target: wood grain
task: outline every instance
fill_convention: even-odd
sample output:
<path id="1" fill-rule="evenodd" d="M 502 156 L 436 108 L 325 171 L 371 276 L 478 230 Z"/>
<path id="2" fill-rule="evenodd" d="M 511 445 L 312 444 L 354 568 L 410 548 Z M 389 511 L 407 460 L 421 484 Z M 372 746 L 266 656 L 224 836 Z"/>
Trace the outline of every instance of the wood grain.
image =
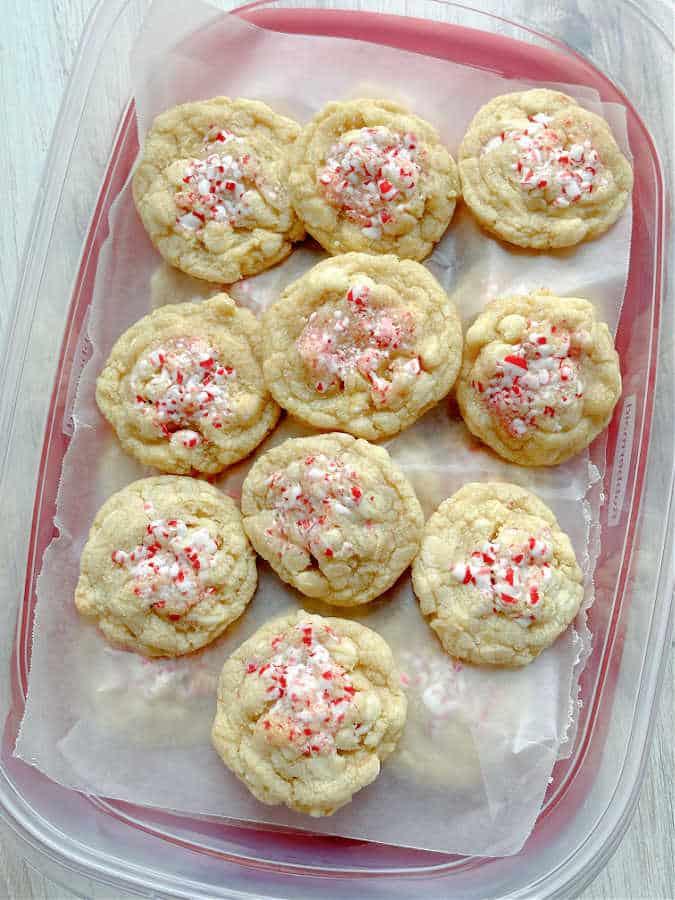
<path id="1" fill-rule="evenodd" d="M 81 34 L 95 0 L 0 0 L 3 27 L 0 33 L 0 94 L 3 106 L 3 121 L 0 130 L 0 170 L 3 174 L 4 212 L 0 219 L 0 336 L 6 327 L 8 299 L 12 297 L 19 273 L 21 252 L 32 225 L 32 212 L 52 130 Z M 669 900 L 675 896 L 673 825 L 673 662 L 670 658 L 646 775 L 636 814 L 620 846 L 604 870 L 581 896 L 584 900 L 622 900 L 626 898 Z M 571 42 L 591 52 L 594 41 L 604 42 L 627 63 L 652 51 L 623 30 L 619 4 L 601 29 L 594 18 L 595 0 L 540 0 L 537 18 L 561 33 L 572 30 Z M 23 862 L 12 846 L 0 841 L 0 897 L 27 900 L 67 900 L 74 895 L 53 884 Z M 673 21 L 672 5 L 661 0 L 643 0 L 642 7 L 672 35 Z M 653 93 L 654 86 L 649 84 L 651 108 L 665 117 L 672 115 L 672 95 Z M 503 0 L 501 7 L 505 15 L 535 6 L 527 0 Z M 108 888 L 91 886 L 90 898 L 119 897 Z M 405 11 L 406 3 L 382 1 L 382 10 Z"/>

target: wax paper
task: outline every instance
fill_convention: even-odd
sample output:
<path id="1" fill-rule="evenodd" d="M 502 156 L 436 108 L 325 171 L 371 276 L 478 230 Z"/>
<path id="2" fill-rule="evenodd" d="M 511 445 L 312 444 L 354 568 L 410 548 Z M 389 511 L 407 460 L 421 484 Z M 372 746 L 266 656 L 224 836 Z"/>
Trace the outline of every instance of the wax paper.
<path id="1" fill-rule="evenodd" d="M 222 638 L 200 653 L 177 660 L 151 660 L 110 647 L 93 626 L 79 617 L 73 603 L 80 554 L 96 510 L 111 493 L 152 472 L 125 455 L 95 406 L 94 382 L 117 336 L 156 305 L 211 296 L 219 287 L 194 280 L 164 265 L 142 230 L 127 183 L 110 212 L 110 236 L 101 252 L 92 307 L 82 343 L 90 359 L 74 379 L 63 425 L 73 435 L 63 467 L 56 517 L 59 533 L 45 554 L 39 583 L 28 701 L 15 753 L 60 783 L 93 794 L 190 813 L 470 855 L 506 855 L 518 852 L 537 819 L 555 760 L 569 753 L 578 705 L 578 676 L 591 647 L 585 612 L 593 599 L 592 575 L 597 552 L 601 473 L 585 453 L 554 469 L 530 470 L 503 462 L 471 437 L 448 399 L 386 445 L 413 483 L 427 515 L 467 480 L 503 479 L 529 487 L 551 506 L 572 541 L 585 576 L 585 605 L 575 624 L 531 665 L 517 672 L 465 666 L 447 657 L 419 613 L 408 574 L 380 600 L 350 612 L 307 601 L 289 589 L 260 561 L 258 590 L 246 613 Z M 333 817 L 317 820 L 258 803 L 221 763 L 209 741 L 218 673 L 229 653 L 269 618 L 295 608 L 300 603 L 315 611 L 352 617 L 378 630 L 391 644 L 410 694 L 409 717 L 398 749 L 384 766 L 380 777 Z M 328 101 L 370 95 L 399 100 L 433 123 L 454 154 L 473 113 L 493 96 L 530 86 L 442 60 L 350 40 L 275 34 L 191 0 L 164 0 L 154 4 L 134 50 L 135 100 L 141 138 L 158 112 L 177 103 L 221 94 L 257 98 L 304 123 Z M 456 301 L 466 325 L 492 297 L 547 286 L 558 294 L 591 298 L 612 329 L 617 324 L 627 276 L 631 228 L 630 208 L 603 238 L 568 250 L 540 254 L 508 247 L 481 231 L 461 204 L 447 233 L 426 264 Z M 229 289 L 238 302 L 258 313 L 276 298 L 282 288 L 325 255 L 309 241 L 298 247 L 284 264 Z M 623 150 L 628 153 L 624 108 L 600 103 L 592 90 L 560 86 L 607 117 Z M 237 465 L 217 482 L 236 497 L 251 460 Z M 308 430 L 286 418 L 261 449 Z"/>

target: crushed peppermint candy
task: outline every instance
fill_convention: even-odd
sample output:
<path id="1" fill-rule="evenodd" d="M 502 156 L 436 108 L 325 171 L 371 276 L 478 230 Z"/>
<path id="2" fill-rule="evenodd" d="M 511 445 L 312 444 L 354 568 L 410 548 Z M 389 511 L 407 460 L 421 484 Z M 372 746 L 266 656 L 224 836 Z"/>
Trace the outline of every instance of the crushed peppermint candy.
<path id="1" fill-rule="evenodd" d="M 459 660 L 441 659 L 427 655 L 422 656 L 405 650 L 401 655 L 401 663 L 406 672 L 401 675 L 404 688 L 418 694 L 425 707 L 432 715 L 431 722 L 448 719 L 457 711 L 463 685 L 459 675 L 463 668 L 463 664 Z"/>
<path id="2" fill-rule="evenodd" d="M 328 202 L 342 211 L 346 217 L 360 226 L 364 235 L 378 240 L 389 225 L 419 196 L 425 152 L 414 133 L 400 135 L 384 126 L 357 129 L 348 133 L 330 149 L 325 166 L 318 174 L 318 182 Z"/>
<path id="3" fill-rule="evenodd" d="M 254 200 L 261 193 L 262 179 L 257 162 L 246 150 L 245 142 L 230 131 L 216 130 L 206 138 L 205 148 L 217 150 L 210 153 L 203 159 L 193 158 L 185 169 L 182 177 L 183 187 L 174 198 L 180 214 L 176 219 L 177 225 L 189 231 L 199 231 L 210 221 L 226 224 L 233 228 L 250 227 L 255 224 L 256 217 L 251 207 Z"/>
<path id="4" fill-rule="evenodd" d="M 574 333 L 553 325 L 527 321 L 527 336 L 519 343 L 511 346 L 506 354 L 496 362 L 494 372 L 488 381 L 472 381 L 473 387 L 510 436 L 523 437 L 531 428 L 557 433 L 580 417 L 583 406 L 584 388 L 580 373 L 580 356 L 587 336 L 585 332 Z"/>
<path id="5" fill-rule="evenodd" d="M 568 144 L 550 125 L 553 118 L 543 112 L 529 117 L 529 124 L 526 128 L 503 131 L 486 142 L 482 149 L 483 156 L 507 143 L 511 148 L 514 160 L 511 166 L 523 191 L 534 198 L 544 200 L 547 204 L 557 208 L 566 208 L 605 185 L 604 166 L 597 151 L 588 138 L 580 143 Z"/>
<path id="6" fill-rule="evenodd" d="M 275 636 L 270 643 L 274 653 L 268 662 L 262 663 L 252 660 L 246 663 L 245 676 L 262 680 L 271 706 L 260 721 L 263 735 L 281 732 L 300 755 L 335 754 L 337 750 L 336 738 L 343 727 L 345 717 L 356 692 L 349 674 L 344 667 L 335 662 L 325 644 L 330 643 L 338 644 L 341 639 L 328 625 L 321 629 L 322 640 L 318 639 L 316 628 L 310 621 L 300 622 L 287 632 Z"/>
<path id="7" fill-rule="evenodd" d="M 451 578 L 464 585 L 472 585 L 491 600 L 493 613 L 503 613 L 524 626 L 529 626 L 536 618 L 542 599 L 544 586 L 550 582 L 553 576 L 551 565 L 553 558 L 553 547 L 549 541 L 531 536 L 524 541 L 507 543 L 508 533 L 504 533 L 501 541 L 488 541 L 472 553 L 469 560 L 455 563 L 450 568 Z"/>
<path id="8" fill-rule="evenodd" d="M 273 510 L 274 522 L 266 531 L 268 537 L 283 545 L 289 543 L 303 548 L 324 563 L 352 556 L 354 547 L 345 540 L 339 528 L 340 520 L 347 517 L 368 523 L 370 511 L 369 498 L 365 496 L 360 476 L 356 470 L 340 461 L 323 454 L 316 454 L 292 461 L 286 468 L 273 472 L 267 479 L 267 506 Z"/>
<path id="9" fill-rule="evenodd" d="M 172 443 L 193 449 L 206 441 L 200 430 L 207 424 L 216 429 L 223 429 L 233 414 L 230 393 L 237 372 L 233 367 L 222 362 L 218 352 L 201 338 L 177 338 L 166 342 L 140 358 L 131 372 L 129 386 L 136 411 L 142 415 L 150 417 L 157 430 Z"/>
<path id="10" fill-rule="evenodd" d="M 471 732 L 473 726 L 480 722 L 494 722 L 495 710 L 502 710 L 508 692 L 505 684 L 494 686 L 488 691 L 476 691 L 469 671 L 460 660 L 404 650 L 398 657 L 402 668 L 401 683 L 408 696 L 409 710 L 414 708 L 416 716 L 431 741 L 440 741 L 439 747 L 447 746 L 447 725 L 454 726 L 454 736 L 459 737 L 462 731 Z"/>
<path id="11" fill-rule="evenodd" d="M 415 327 L 411 312 L 384 307 L 373 301 L 371 288 L 365 284 L 353 284 L 342 300 L 314 311 L 296 342 L 296 348 L 305 365 L 316 379 L 315 390 L 321 394 L 344 389 L 346 381 L 352 379 L 357 373 L 368 382 L 374 403 L 382 405 L 410 389 L 415 378 L 422 370 L 420 359 L 414 352 Z"/>
<path id="12" fill-rule="evenodd" d="M 195 656 L 187 666 L 184 661 L 173 658 L 157 658 L 139 657 L 132 662 L 131 670 L 120 676 L 120 688 L 126 689 L 130 694 L 138 694 L 148 700 L 152 701 L 160 698 L 185 704 L 184 710 L 190 709 L 190 701 L 200 698 L 212 698 L 217 687 L 218 674 L 211 671 L 205 657 Z"/>
<path id="13" fill-rule="evenodd" d="M 206 528 L 192 528 L 182 519 L 156 519 L 148 523 L 142 543 L 129 552 L 119 549 L 112 553 L 113 564 L 126 570 L 134 580 L 133 592 L 149 608 L 173 621 L 179 620 L 194 606 L 203 600 L 205 596 L 215 593 L 215 588 L 207 586 L 208 570 L 215 566 L 218 547 Z"/>

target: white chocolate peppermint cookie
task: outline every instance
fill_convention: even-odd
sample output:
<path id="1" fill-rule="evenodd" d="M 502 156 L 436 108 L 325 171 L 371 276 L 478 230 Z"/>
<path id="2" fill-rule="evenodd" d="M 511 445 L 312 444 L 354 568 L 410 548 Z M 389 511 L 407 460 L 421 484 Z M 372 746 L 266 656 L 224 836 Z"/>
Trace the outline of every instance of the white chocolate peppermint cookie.
<path id="1" fill-rule="evenodd" d="M 472 121 L 460 147 L 458 162 L 464 200 L 481 225 L 504 240 L 519 246 L 546 249 L 570 246 L 602 234 L 616 221 L 630 197 L 633 181 L 631 166 L 618 148 L 607 123 L 603 118 L 579 106 L 572 97 L 546 89 L 535 89 L 496 97 L 480 109 Z"/>
<path id="2" fill-rule="evenodd" d="M 97 647 L 79 660 L 78 671 L 85 701 L 99 731 L 152 753 L 158 746 L 187 747 L 204 746 L 204 735 L 208 733 L 218 679 L 218 667 L 222 662 L 222 651 L 215 645 L 212 652 L 218 655 L 218 662 L 205 652 L 182 657 L 152 657 L 129 653 L 120 666 L 119 651 L 112 647 Z M 92 665 L 96 666 L 96 678 L 91 677 Z"/>
<path id="3" fill-rule="evenodd" d="M 529 664 L 564 632 L 577 615 L 583 596 L 582 575 L 569 539 L 561 530 L 551 510 L 533 494 L 515 485 L 502 483 L 469 483 L 443 502 L 427 522 L 418 555 L 413 566 L 413 584 L 421 610 L 449 655 L 474 663 L 518 667 Z"/>
<path id="4" fill-rule="evenodd" d="M 217 709 L 212 732 L 213 743 L 222 760 L 260 801 L 269 805 L 283 804 L 294 810 L 316 817 L 330 815 L 350 801 L 355 793 L 378 778 L 382 761 L 393 752 L 406 719 L 406 703 L 390 648 L 376 632 L 355 622 L 297 612 L 265 624 L 232 654 L 223 667 L 218 690 Z"/>
<path id="5" fill-rule="evenodd" d="M 466 688 L 461 678 L 463 664 L 433 647 L 425 647 L 424 653 L 402 652 L 398 660 L 402 684 L 408 700 L 408 712 L 405 729 L 398 747 L 394 763 L 413 776 L 417 784 L 460 791 L 472 791 L 481 780 L 481 768 L 477 747 L 470 728 L 475 724 L 473 716 L 482 714 L 481 703 L 492 705 L 490 692 L 485 692 L 487 697 L 473 697 L 469 702 Z"/>
<path id="6" fill-rule="evenodd" d="M 287 288 L 277 302 L 266 311 L 263 320 L 263 373 L 274 398 L 295 417 L 315 427 L 343 430 L 362 438 L 377 439 L 395 434 L 410 425 L 449 392 L 459 370 L 463 337 L 458 312 L 440 284 L 425 267 L 411 260 L 400 260 L 393 256 L 350 253 L 321 262 Z"/>
<path id="7" fill-rule="evenodd" d="M 420 260 L 428 256 L 445 231 L 452 217 L 459 192 L 459 182 L 455 163 L 432 126 L 400 106 L 384 100 L 359 99 L 354 101 L 328 103 L 302 131 L 293 149 L 290 185 L 293 204 L 309 233 L 331 254 L 355 251 L 394 253 L 400 257 Z"/>
<path id="8" fill-rule="evenodd" d="M 81 557 L 80 575 L 75 594 L 75 604 L 80 613 L 94 620 L 109 642 L 149 656 L 177 656 L 197 650 L 216 639 L 244 611 L 255 590 L 257 580 L 255 556 L 243 530 L 240 513 L 233 501 L 207 482 L 174 476 L 157 476 L 136 481 L 109 498 L 97 513 Z"/>
<path id="9" fill-rule="evenodd" d="M 113 427 L 124 449 L 142 463 L 174 474 L 217 473 L 248 455 L 275 425 L 280 411 L 265 387 L 259 362 L 260 326 L 252 313 L 239 307 L 224 293 L 206 301 L 164 306 L 135 323 L 118 339 L 97 382 L 96 398 L 100 409 Z"/>
<path id="10" fill-rule="evenodd" d="M 507 460 L 521 465 L 538 466 L 558 464 L 585 449 L 608 424 L 621 393 L 619 361 L 607 324 L 597 321 L 594 307 L 585 299 L 559 298 L 543 290 L 532 295 L 503 298 L 489 303 L 467 331 L 462 369 L 457 385 L 457 398 L 462 416 L 471 432 Z"/>
<path id="11" fill-rule="evenodd" d="M 384 449 L 340 432 L 314 437 L 291 439 L 261 455 L 250 470 L 242 489 L 242 510 L 245 528 L 254 547 L 282 579 L 306 595 L 339 606 L 355 606 L 375 599 L 391 586 L 408 566 L 417 552 L 423 521 L 422 511 L 412 487 Z"/>
<path id="12" fill-rule="evenodd" d="M 299 131 L 299 125 L 257 101 L 219 97 L 173 107 L 156 118 L 146 138 L 133 179 L 133 196 L 141 219 L 154 245 L 170 264 L 195 277 L 219 283 L 231 283 L 243 277 L 258 273 L 285 258 L 291 251 L 293 242 L 303 239 L 304 231 L 290 205 L 288 190 L 288 153 Z"/>

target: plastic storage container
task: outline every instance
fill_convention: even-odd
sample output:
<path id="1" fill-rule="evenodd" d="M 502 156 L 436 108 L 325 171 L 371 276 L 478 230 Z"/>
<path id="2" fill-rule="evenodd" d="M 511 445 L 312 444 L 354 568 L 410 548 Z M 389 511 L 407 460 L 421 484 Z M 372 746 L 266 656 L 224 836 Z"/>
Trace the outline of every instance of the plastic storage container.
<path id="1" fill-rule="evenodd" d="M 79 335 L 85 323 L 99 251 L 107 233 L 107 211 L 130 171 L 138 147 L 127 57 L 147 5 L 146 0 L 100 0 L 85 32 L 55 132 L 2 361 L 4 390 L 0 410 L 3 435 L 2 489 L 12 527 L 3 545 L 2 664 L 2 696 L 4 727 L 0 765 L 0 804 L 5 822 L 19 841 L 19 852 L 52 879 L 80 893 L 96 882 L 108 883 L 118 895 L 255 898 L 432 897 L 570 897 L 596 876 L 621 838 L 637 801 L 669 639 L 673 573 L 672 491 L 675 435 L 673 430 L 675 301 L 667 263 L 672 252 L 666 224 L 673 156 L 668 111 L 653 103 L 653 85 L 667 85 L 672 46 L 663 32 L 631 2 L 593 4 L 594 22 L 582 20 L 575 2 L 554 22 L 530 10 L 520 23 L 498 16 L 499 2 L 465 5 L 424 0 L 386 4 L 387 15 L 376 13 L 377 0 L 251 3 L 242 13 L 258 25 L 278 30 L 363 38 L 491 69 L 502 75 L 591 85 L 606 99 L 626 104 L 636 178 L 631 269 L 616 342 L 623 361 L 624 393 L 610 428 L 595 603 L 589 614 L 595 649 L 582 676 L 582 707 L 573 755 L 558 763 L 535 830 L 518 856 L 500 859 L 472 859 L 304 834 L 265 830 L 138 807 L 66 790 L 11 756 L 27 689 L 35 582 L 45 547 L 54 535 L 53 510 L 62 457 L 69 439 L 69 385 Z M 609 20 L 620 9 L 624 38 L 620 48 Z M 572 47 L 589 54 L 588 27 L 601 31 L 590 60 Z M 508 8 L 526 10 L 529 4 L 514 0 Z"/>

